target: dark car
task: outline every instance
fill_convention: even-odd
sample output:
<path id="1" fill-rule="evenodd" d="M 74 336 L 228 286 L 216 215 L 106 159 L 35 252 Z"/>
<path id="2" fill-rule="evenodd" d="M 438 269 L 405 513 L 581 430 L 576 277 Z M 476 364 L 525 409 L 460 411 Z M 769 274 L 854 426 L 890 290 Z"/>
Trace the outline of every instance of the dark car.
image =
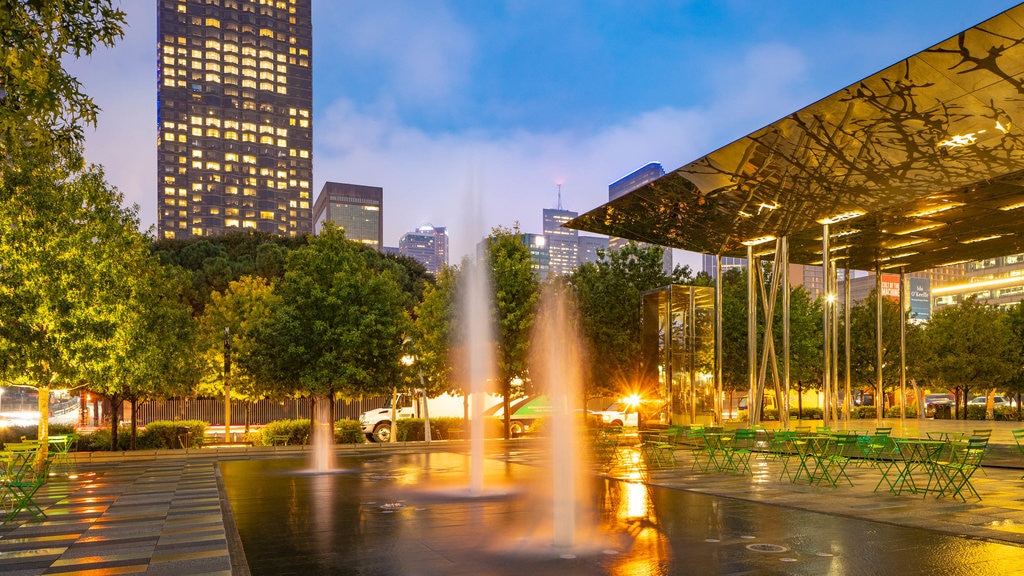
<path id="1" fill-rule="evenodd" d="M 945 408 L 954 405 L 954 396 L 950 393 L 936 393 L 926 395 L 924 399 L 925 415 L 928 417 L 934 417 L 937 410 L 949 410 Z"/>

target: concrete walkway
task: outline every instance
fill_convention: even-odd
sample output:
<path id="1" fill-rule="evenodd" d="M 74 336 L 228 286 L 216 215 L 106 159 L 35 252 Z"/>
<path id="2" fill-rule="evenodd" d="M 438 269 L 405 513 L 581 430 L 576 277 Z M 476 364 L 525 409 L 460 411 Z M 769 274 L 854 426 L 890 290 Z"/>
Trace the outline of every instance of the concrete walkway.
<path id="1" fill-rule="evenodd" d="M 243 574 L 249 573 L 223 490 L 218 485 L 220 461 L 303 456 L 304 447 L 281 447 L 159 451 L 145 453 L 79 454 L 75 476 L 52 478 L 37 496 L 48 518 L 37 522 L 25 513 L 0 529 L 0 574 L 7 576 L 38 574 L 166 574 L 170 575 Z M 902 526 L 922 528 L 959 536 L 1024 546 L 1024 482 L 1021 478 L 1023 459 L 1006 441 L 1013 423 L 1008 426 L 993 435 L 992 457 L 986 462 L 1019 468 L 986 467 L 973 481 L 983 500 L 963 502 L 910 495 L 892 495 L 884 489 L 874 492 L 880 474 L 869 466 L 847 468 L 854 486 L 822 487 L 780 481 L 781 463 L 754 457 L 751 475 L 691 473 L 689 450 L 676 449 L 677 465 L 653 470 L 640 465 L 635 445 L 622 447 L 618 464 L 607 473 L 610 477 L 665 487 Z M 337 448 L 338 455 L 359 456 L 399 452 L 466 452 L 469 442 L 433 442 L 429 447 L 421 443 L 342 446 Z M 545 445 L 537 440 L 517 440 L 508 442 L 487 442 L 491 457 L 529 465 L 544 459 Z"/>

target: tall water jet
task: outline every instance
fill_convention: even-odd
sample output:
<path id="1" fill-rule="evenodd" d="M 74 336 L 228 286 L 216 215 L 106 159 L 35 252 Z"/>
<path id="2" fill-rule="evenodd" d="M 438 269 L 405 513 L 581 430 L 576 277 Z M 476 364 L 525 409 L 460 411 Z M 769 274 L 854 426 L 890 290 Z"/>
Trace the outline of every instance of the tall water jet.
<path id="1" fill-rule="evenodd" d="M 322 473 L 331 472 L 334 468 L 334 455 L 333 448 L 334 440 L 329 419 L 329 407 L 324 407 L 319 399 L 314 401 L 314 410 L 315 422 L 312 426 L 311 433 L 311 468 L 313 472 Z"/>
<path id="2" fill-rule="evenodd" d="M 586 474 L 582 453 L 583 444 L 581 436 L 583 426 L 582 359 L 577 317 L 570 306 L 565 288 L 550 282 L 543 289 L 533 344 L 531 370 L 534 380 L 547 389 L 551 402 L 550 430 L 551 452 L 551 475 L 546 481 L 550 488 L 549 495 L 551 504 L 552 546 L 557 548 L 576 549 L 580 547 L 578 526 L 592 523 L 589 516 L 592 506 L 587 489 Z"/>
<path id="3" fill-rule="evenodd" d="M 468 369 L 470 408 L 470 493 L 477 496 L 483 492 L 484 424 L 484 403 L 488 381 L 493 378 L 495 367 L 493 347 L 492 309 L 490 291 L 489 273 L 486 259 L 480 258 L 474 263 L 467 265 L 463 275 L 461 321 Z"/>

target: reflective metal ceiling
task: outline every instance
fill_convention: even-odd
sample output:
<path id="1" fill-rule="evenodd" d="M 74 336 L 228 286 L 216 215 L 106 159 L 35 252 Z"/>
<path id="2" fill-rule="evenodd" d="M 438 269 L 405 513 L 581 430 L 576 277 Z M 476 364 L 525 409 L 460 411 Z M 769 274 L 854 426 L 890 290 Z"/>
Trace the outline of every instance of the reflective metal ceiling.
<path id="1" fill-rule="evenodd" d="M 792 263 L 821 263 L 822 223 L 831 218 L 832 245 L 838 258 L 847 257 L 853 269 L 900 268 L 908 272 L 1024 251 L 1024 5 L 1020 5 L 827 97 L 569 222 L 568 227 L 705 253 L 746 257 L 745 241 L 768 237 L 789 236 Z"/>

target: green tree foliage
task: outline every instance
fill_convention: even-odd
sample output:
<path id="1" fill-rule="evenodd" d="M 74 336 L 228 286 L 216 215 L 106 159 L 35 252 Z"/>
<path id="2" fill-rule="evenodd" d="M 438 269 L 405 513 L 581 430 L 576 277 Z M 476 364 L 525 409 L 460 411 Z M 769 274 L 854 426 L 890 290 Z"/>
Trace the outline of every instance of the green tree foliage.
<path id="1" fill-rule="evenodd" d="M 575 270 L 570 277 L 579 309 L 583 333 L 587 343 L 586 395 L 591 396 L 621 396 L 625 391 L 635 389 L 639 378 L 651 367 L 644 367 L 640 348 L 641 310 L 642 294 L 646 291 L 672 284 L 685 284 L 693 281 L 689 267 L 676 267 L 670 275 L 663 271 L 664 248 L 657 246 L 641 246 L 631 242 L 621 249 L 602 252 L 597 263 L 586 263 Z"/>
<path id="2" fill-rule="evenodd" d="M 458 283 L 459 269 L 447 267 L 438 274 L 435 285 L 426 285 L 422 301 L 416 308 L 413 341 L 414 349 L 423 370 L 429 397 L 445 392 L 462 393 L 453 376 L 452 346 L 455 341 L 456 317 L 457 312 L 456 287 Z"/>
<path id="3" fill-rule="evenodd" d="M 260 276 L 244 276 L 238 280 L 232 281 L 224 292 L 213 292 L 200 321 L 204 371 L 201 385 L 197 391 L 200 396 L 224 396 L 224 330 L 228 328 L 232 356 L 234 360 L 231 376 L 231 396 L 250 401 L 269 396 L 284 397 L 283 391 L 273 386 L 273 382 L 260 381 L 257 377 L 258 371 L 251 368 L 252 357 L 257 333 L 273 316 L 280 303 L 280 297 L 273 292 L 273 285 Z"/>
<path id="4" fill-rule="evenodd" d="M 81 167 L 82 126 L 95 124 L 98 110 L 94 102 L 81 91 L 81 84 L 64 69 L 63 58 L 70 56 L 78 58 L 91 54 L 99 45 L 111 46 L 122 37 L 126 14 L 112 7 L 111 0 L 0 0 L 0 28 L 3 38 L 0 42 L 0 175 L 2 180 L 16 173 L 25 174 L 39 159 L 47 159 L 48 164 L 59 158 L 73 171 Z"/>
<path id="5" fill-rule="evenodd" d="M 518 228 L 495 227 L 487 241 L 487 252 L 491 271 L 496 315 L 497 338 L 496 343 L 497 377 L 502 386 L 506 440 L 510 435 L 510 399 L 530 391 L 528 368 L 529 342 L 539 296 L 538 279 L 532 264 L 531 254 Z M 517 390 L 512 386 L 514 381 L 523 381 L 525 389 Z"/>
<path id="6" fill-rule="evenodd" d="M 163 262 L 181 266 L 191 273 L 191 286 L 186 295 L 196 317 L 202 315 L 213 294 L 224 292 L 232 282 L 249 275 L 257 275 L 272 283 L 283 276 L 288 253 L 305 245 L 306 237 L 290 238 L 253 230 L 232 232 L 211 238 L 163 239 L 153 242 L 153 251 Z"/>
<path id="7" fill-rule="evenodd" d="M 1011 323 L 1000 309 L 980 303 L 974 296 L 954 306 L 945 307 L 933 313 L 926 331 L 927 344 L 930 349 L 926 371 L 936 379 L 960 390 L 964 402 L 970 399 L 970 388 L 979 388 L 991 395 L 995 388 L 1003 386 L 1012 380 L 1020 366 L 1019 355 L 1020 343 L 1015 338 Z M 993 414 L 989 411 L 987 417 L 991 419 Z"/>
<path id="8" fill-rule="evenodd" d="M 345 238 L 340 229 L 328 224 L 318 237 L 309 237 L 308 245 L 289 254 L 284 278 L 274 288 L 281 301 L 271 321 L 257 331 L 249 368 L 257 379 L 288 386 L 297 393 L 304 393 L 317 397 L 354 399 L 362 395 L 388 393 L 402 375 L 400 359 L 403 354 L 403 339 L 409 333 L 411 321 L 405 307 L 408 299 L 397 281 L 401 273 L 395 264 Z"/>
<path id="9" fill-rule="evenodd" d="M 197 385 L 201 371 L 196 324 L 191 315 L 191 310 L 181 297 L 189 284 L 188 273 L 177 267 L 161 265 L 145 251 L 140 251 L 140 256 L 134 268 L 131 296 L 123 305 L 117 326 L 111 361 L 101 365 L 88 376 L 89 390 L 107 398 L 114 408 L 111 420 L 111 450 L 118 445 L 118 409 L 125 400 L 131 404 L 131 414 L 135 414 L 139 403 L 155 398 L 186 394 Z M 135 417 L 131 422 L 131 447 L 135 449 L 138 436 Z"/>
<path id="10" fill-rule="evenodd" d="M 851 306 L 850 315 L 851 351 L 851 381 L 855 387 L 875 391 L 877 382 L 877 294 L 873 290 L 863 302 Z M 882 340 L 883 394 L 899 387 L 900 347 L 900 314 L 898 300 L 883 297 L 882 304 Z M 875 401 L 877 409 L 884 410 L 885 398 L 878 398 L 876 393 Z M 840 373 L 844 372 L 843 364 L 844 360 L 840 357 Z M 845 330 L 841 324 L 840 330 Z"/>

